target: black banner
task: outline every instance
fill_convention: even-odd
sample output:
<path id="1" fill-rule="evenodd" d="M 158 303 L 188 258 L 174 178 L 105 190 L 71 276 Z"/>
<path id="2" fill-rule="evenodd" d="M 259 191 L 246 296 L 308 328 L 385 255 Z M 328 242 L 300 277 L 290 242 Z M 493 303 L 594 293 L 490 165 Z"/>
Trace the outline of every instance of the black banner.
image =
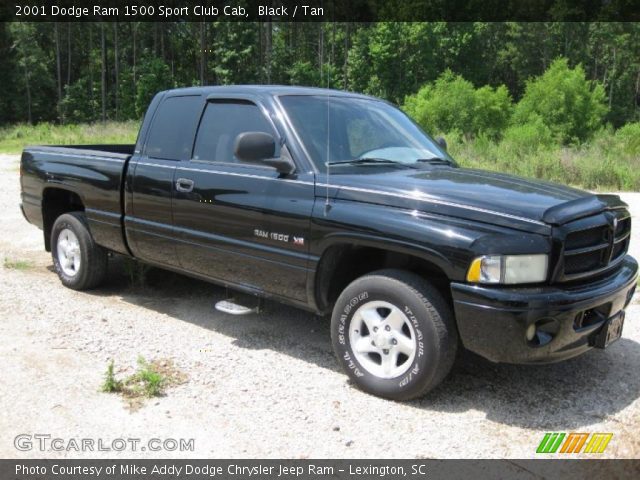
<path id="1" fill-rule="evenodd" d="M 640 477 L 640 460 L 419 460 L 189 460 L 0 460 L 0 480 L 66 479 L 137 480 L 149 479 L 158 480 L 192 480 L 213 479 L 256 480 L 279 479 L 322 480 L 326 479 L 365 480 L 380 478 L 419 480 L 444 478 L 448 480 L 467 479 L 479 480 L 490 479 L 532 479 L 557 478 L 563 480 L 593 478 L 635 479 Z"/>
<path id="2" fill-rule="evenodd" d="M 60 22 L 79 21 L 116 21 L 120 22 L 145 21 L 271 21 L 316 22 L 329 21 L 350 22 L 398 21 L 403 22 L 430 21 L 640 21 L 640 0 L 163 0 L 153 2 L 146 0 L 3 0 L 0 4 L 0 21 L 56 21 Z"/>

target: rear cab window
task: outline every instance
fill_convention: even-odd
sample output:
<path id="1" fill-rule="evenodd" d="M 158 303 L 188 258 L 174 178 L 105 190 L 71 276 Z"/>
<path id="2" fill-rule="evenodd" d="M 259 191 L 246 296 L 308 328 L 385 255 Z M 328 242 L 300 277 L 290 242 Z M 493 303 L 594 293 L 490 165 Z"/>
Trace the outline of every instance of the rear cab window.
<path id="1" fill-rule="evenodd" d="M 187 160 L 191 157 L 194 135 L 203 105 L 203 101 L 200 95 L 174 96 L 166 98 L 159 106 L 151 125 L 148 139 L 146 143 L 145 153 L 148 157 L 170 160 Z"/>

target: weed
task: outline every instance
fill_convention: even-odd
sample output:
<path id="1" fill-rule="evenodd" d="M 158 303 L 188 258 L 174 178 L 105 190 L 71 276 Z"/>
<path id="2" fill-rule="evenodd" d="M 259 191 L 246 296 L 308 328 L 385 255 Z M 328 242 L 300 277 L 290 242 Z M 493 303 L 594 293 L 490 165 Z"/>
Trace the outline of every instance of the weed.
<path id="1" fill-rule="evenodd" d="M 139 355 L 137 362 L 138 367 L 135 373 L 121 380 L 115 378 L 113 361 L 109 362 L 102 387 L 102 392 L 113 393 L 119 393 L 123 396 L 131 410 L 137 410 L 142 406 L 146 398 L 164 396 L 166 388 L 184 383 L 187 379 L 186 375 L 176 369 L 172 361 L 167 359 L 162 359 L 149 362 Z"/>
<path id="2" fill-rule="evenodd" d="M 112 359 L 108 365 L 107 370 L 105 374 L 105 378 L 101 389 L 103 392 L 110 393 L 120 392 L 122 389 L 122 382 L 117 380 L 116 380 L 114 372 L 114 362 Z"/>
<path id="3" fill-rule="evenodd" d="M 31 269 L 33 266 L 32 261 L 16 259 L 18 260 L 12 260 L 5 257 L 3 264 L 4 268 L 18 270 L 23 271 Z"/>
<path id="4" fill-rule="evenodd" d="M 133 375 L 127 379 L 126 384 L 134 395 L 142 395 L 149 397 L 160 396 L 163 392 L 163 387 L 166 383 L 168 379 L 156 370 L 155 365 L 150 364 L 140 355 L 137 360 L 138 364 L 138 371 Z"/>

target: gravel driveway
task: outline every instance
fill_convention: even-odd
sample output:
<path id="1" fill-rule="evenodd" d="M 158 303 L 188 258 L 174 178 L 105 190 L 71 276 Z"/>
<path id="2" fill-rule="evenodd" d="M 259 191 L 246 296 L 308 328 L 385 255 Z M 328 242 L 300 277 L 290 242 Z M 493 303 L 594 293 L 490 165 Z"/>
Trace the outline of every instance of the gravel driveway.
<path id="1" fill-rule="evenodd" d="M 152 270 L 147 288 L 131 287 L 120 262 L 112 265 L 109 283 L 97 291 L 80 293 L 62 287 L 53 271 L 50 256 L 44 251 L 41 231 L 26 223 L 19 211 L 18 156 L 0 156 L 0 249 L 3 258 L 0 275 L 0 457 L 182 457 L 347 457 L 351 458 L 438 457 L 497 457 L 532 458 L 545 431 L 614 432 L 604 457 L 640 458 L 640 307 L 637 294 L 629 310 L 622 339 L 606 351 L 596 351 L 560 364 L 532 367 L 493 365 L 471 355 L 461 361 L 441 387 L 423 400 L 400 404 L 365 395 L 349 385 L 331 352 L 328 322 L 291 308 L 268 302 L 265 314 L 233 317 L 212 310 L 213 303 L 226 295 L 221 288 L 174 274 Z M 99 392 L 108 361 L 113 358 L 116 366 L 132 372 L 138 356 L 171 359 L 190 380 L 131 412 L 119 396 Z M 115 438 L 194 438 L 194 452 L 61 452 L 17 451 L 14 447 L 15 435 L 41 433 L 66 439 L 87 437 L 109 441 Z M 640 257 L 640 194 L 624 194 L 637 220 L 632 248 Z M 8 266 L 19 259 L 30 262 L 25 268 Z"/>

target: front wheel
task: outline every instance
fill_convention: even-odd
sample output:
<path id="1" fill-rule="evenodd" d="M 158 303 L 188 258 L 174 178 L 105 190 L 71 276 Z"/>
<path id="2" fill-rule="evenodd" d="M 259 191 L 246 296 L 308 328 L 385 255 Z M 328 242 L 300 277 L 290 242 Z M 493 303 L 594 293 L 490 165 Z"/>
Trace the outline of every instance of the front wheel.
<path id="1" fill-rule="evenodd" d="M 59 216 L 54 223 L 51 234 L 52 255 L 55 269 L 61 281 L 65 286 L 77 290 L 84 290 L 97 287 L 106 278 L 108 259 L 107 250 L 96 244 L 89 230 L 83 212 L 73 212 Z"/>
<path id="2" fill-rule="evenodd" d="M 455 359 L 457 344 L 457 333 L 450 308 L 437 290 L 429 283 L 411 272 L 390 269 L 378 271 L 355 280 L 340 294 L 333 311 L 331 328 L 333 348 L 341 364 L 353 382 L 361 389 L 375 395 L 396 400 L 406 400 L 423 395 L 439 384 L 449 372 Z"/>

